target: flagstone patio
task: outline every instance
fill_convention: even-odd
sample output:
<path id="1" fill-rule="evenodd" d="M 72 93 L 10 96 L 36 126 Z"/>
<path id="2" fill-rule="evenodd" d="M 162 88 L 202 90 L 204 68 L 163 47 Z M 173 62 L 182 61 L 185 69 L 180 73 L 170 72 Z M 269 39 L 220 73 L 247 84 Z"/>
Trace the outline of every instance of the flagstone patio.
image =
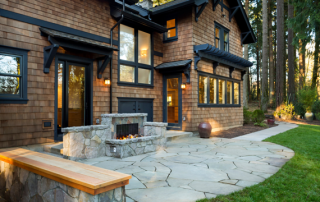
<path id="1" fill-rule="evenodd" d="M 80 161 L 83 163 L 124 173 L 132 174 L 132 178 L 126 188 L 127 202 L 137 201 L 142 202 L 180 202 L 195 201 L 202 198 L 211 198 L 221 194 L 228 194 L 263 181 L 277 172 L 288 160 L 294 156 L 294 152 L 290 149 L 273 143 L 219 138 L 201 139 L 198 137 L 188 137 L 167 143 L 167 149 L 155 152 L 137 156 L 120 159 L 109 157 L 102 157 Z"/>

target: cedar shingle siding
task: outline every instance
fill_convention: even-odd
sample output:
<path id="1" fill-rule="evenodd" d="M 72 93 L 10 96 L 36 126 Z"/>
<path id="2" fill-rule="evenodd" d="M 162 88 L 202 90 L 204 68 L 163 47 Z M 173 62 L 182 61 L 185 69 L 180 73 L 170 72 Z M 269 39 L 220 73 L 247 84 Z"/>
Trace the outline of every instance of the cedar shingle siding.
<path id="1" fill-rule="evenodd" d="M 54 142 L 54 129 L 42 129 L 42 120 L 54 120 L 55 90 L 55 65 L 54 59 L 51 65 L 49 74 L 43 74 L 43 48 L 50 45 L 47 38 L 40 35 L 39 26 L 3 17 L 0 17 L 0 45 L 29 49 L 28 56 L 28 104 L 0 104 L 0 148 L 50 142 Z M 109 38 L 111 27 L 117 22 L 111 17 L 109 2 L 98 0 L 25 0 L 21 1 L 11 0 L 1 0 L 0 8 L 6 10 L 72 28 L 78 30 Z M 240 30 L 234 17 L 230 23 L 227 10 L 223 10 L 227 17 L 223 18 L 219 4 L 214 12 L 212 9 L 212 1 L 209 1 L 198 22 L 194 21 L 195 16 L 194 9 L 185 9 L 182 15 L 178 15 L 178 40 L 170 43 L 163 43 L 163 34 L 154 33 L 154 50 L 163 53 L 163 57 L 154 56 L 154 66 L 167 62 L 194 59 L 193 45 L 209 43 L 214 46 L 214 25 L 215 21 L 229 29 L 230 52 L 242 58 L 242 50 L 240 34 Z M 226 108 L 198 108 L 198 74 L 192 61 L 191 70 L 191 82 L 182 93 L 182 117 L 186 117 L 186 121 L 182 121 L 182 130 L 191 131 L 196 131 L 199 123 L 203 121 L 209 121 L 214 129 L 219 129 L 238 126 L 243 124 L 242 107 Z M 115 51 L 113 57 L 113 77 L 112 81 L 113 91 L 112 113 L 118 113 L 118 97 L 147 98 L 153 98 L 153 122 L 163 122 L 163 76 L 158 71 L 154 70 L 154 88 L 144 88 L 121 86 L 117 86 L 118 73 L 118 52 Z M 110 74 L 110 63 L 106 68 L 101 79 L 97 79 L 97 61 L 93 61 L 93 125 L 102 113 L 109 113 L 110 101 L 109 87 L 104 84 L 104 78 L 108 78 Z M 201 60 L 198 64 L 199 70 L 210 73 L 214 72 L 211 61 Z M 92 58 L 92 54 L 79 54 L 74 51 L 69 52 L 60 47 L 57 52 L 73 55 Z M 228 77 L 230 69 L 222 65 L 217 67 L 217 74 Z M 236 69 L 233 73 L 234 78 L 241 80 L 241 72 Z M 118 26 L 114 31 L 114 40 L 118 40 Z M 187 78 L 182 74 L 183 84 Z M 242 81 L 241 83 L 241 97 L 242 95 Z"/>

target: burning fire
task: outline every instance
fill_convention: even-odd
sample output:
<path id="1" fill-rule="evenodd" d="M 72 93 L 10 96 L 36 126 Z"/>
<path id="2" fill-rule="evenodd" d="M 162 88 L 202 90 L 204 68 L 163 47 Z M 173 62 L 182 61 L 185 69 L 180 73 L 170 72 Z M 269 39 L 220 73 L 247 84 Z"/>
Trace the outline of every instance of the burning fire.
<path id="1" fill-rule="evenodd" d="M 121 137 L 119 139 L 117 136 L 117 139 L 121 140 L 132 139 L 140 137 L 138 136 L 140 135 L 135 135 L 129 134 L 129 135 L 125 137 Z"/>

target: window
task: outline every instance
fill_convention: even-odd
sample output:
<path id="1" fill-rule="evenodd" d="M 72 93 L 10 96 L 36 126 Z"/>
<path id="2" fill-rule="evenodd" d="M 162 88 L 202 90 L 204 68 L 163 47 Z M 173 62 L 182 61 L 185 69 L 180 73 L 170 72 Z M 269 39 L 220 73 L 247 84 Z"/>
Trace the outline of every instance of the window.
<path id="1" fill-rule="evenodd" d="M 164 42 L 168 42 L 175 41 L 178 39 L 177 33 L 178 33 L 177 21 L 176 18 L 171 18 L 166 21 L 166 27 L 168 28 L 168 32 L 166 33 L 164 33 Z"/>
<path id="2" fill-rule="evenodd" d="M 152 87 L 153 83 L 153 59 L 151 51 L 152 49 L 152 36 L 150 33 L 140 30 L 121 24 L 120 27 L 120 45 L 119 58 L 118 85 L 126 85 L 146 87 Z"/>
<path id="3" fill-rule="evenodd" d="M 229 30 L 226 28 L 222 26 L 217 23 L 215 23 L 215 47 L 221 50 L 223 50 L 227 52 L 229 52 Z"/>
<path id="4" fill-rule="evenodd" d="M 28 100 L 27 97 L 27 56 L 28 50 L 10 47 L 2 46 L 0 44 L 0 103 L 7 104 L 26 104 Z"/>
<path id="5" fill-rule="evenodd" d="M 199 101 L 198 106 L 203 107 L 240 107 L 240 85 L 238 80 L 227 78 L 206 73 L 200 71 L 199 76 L 199 91 L 198 95 L 199 97 Z"/>

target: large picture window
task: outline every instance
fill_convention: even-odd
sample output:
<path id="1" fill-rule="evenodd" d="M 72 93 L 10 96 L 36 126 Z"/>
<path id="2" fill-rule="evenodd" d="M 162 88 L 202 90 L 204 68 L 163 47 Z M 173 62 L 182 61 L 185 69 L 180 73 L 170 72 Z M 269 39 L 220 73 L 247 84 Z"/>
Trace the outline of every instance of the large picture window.
<path id="1" fill-rule="evenodd" d="M 119 58 L 118 85 L 127 85 L 143 87 L 152 87 L 153 83 L 153 68 L 152 45 L 152 35 L 147 32 L 121 24 L 120 27 L 120 45 Z"/>
<path id="2" fill-rule="evenodd" d="M 199 72 L 199 84 L 198 99 L 199 103 L 198 106 L 203 107 L 240 107 L 240 81 L 233 79 L 223 77 L 202 72 Z"/>
<path id="3" fill-rule="evenodd" d="M 227 52 L 229 52 L 229 30 L 226 28 L 217 23 L 215 23 L 215 47 L 221 50 L 223 50 Z"/>
<path id="4" fill-rule="evenodd" d="M 15 104 L 22 104 L 27 103 L 27 58 L 27 54 L 28 50 L 20 49 L 11 47 L 1 46 L 0 44 L 0 103 Z"/>

